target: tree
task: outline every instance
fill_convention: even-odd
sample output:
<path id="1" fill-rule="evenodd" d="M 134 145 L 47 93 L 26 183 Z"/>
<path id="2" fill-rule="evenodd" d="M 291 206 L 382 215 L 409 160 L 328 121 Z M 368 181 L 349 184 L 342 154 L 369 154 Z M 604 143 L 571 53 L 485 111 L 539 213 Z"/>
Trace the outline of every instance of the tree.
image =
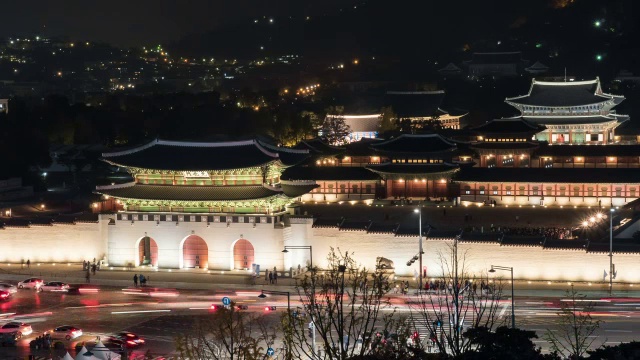
<path id="1" fill-rule="evenodd" d="M 378 132 L 381 134 L 397 130 L 396 120 L 397 122 L 397 114 L 395 114 L 391 106 L 387 107 L 383 107 L 381 110 L 381 121 L 378 127 Z"/>
<path id="2" fill-rule="evenodd" d="M 536 348 L 532 340 L 537 338 L 535 331 L 529 331 L 518 329 L 514 329 L 504 326 L 500 326 L 493 332 L 485 327 L 469 328 L 463 335 L 469 339 L 471 346 L 477 350 L 465 352 L 464 359 L 477 359 L 508 360 L 512 359 L 529 360 L 541 359 L 542 357 L 540 348 Z"/>
<path id="3" fill-rule="evenodd" d="M 350 133 L 350 127 L 346 123 L 344 117 L 336 115 L 327 115 L 322 125 L 322 136 L 327 139 L 328 142 L 333 145 L 341 145 L 346 143 L 346 139 Z"/>
<path id="4" fill-rule="evenodd" d="M 327 269 L 321 270 L 316 267 L 310 267 L 302 279 L 297 281 L 296 289 L 306 315 L 283 317 L 282 326 L 285 345 L 289 350 L 288 358 L 339 359 L 359 358 L 366 356 L 378 356 L 378 358 L 409 358 L 420 351 L 419 346 L 409 345 L 411 337 L 411 329 L 407 324 L 406 318 L 395 318 L 397 314 L 385 297 L 391 289 L 390 275 L 379 269 L 372 271 L 355 263 L 352 253 L 343 253 L 332 248 L 327 258 Z M 314 339 L 317 339 L 317 348 L 313 346 Z"/>
<path id="5" fill-rule="evenodd" d="M 593 303 L 585 302 L 586 295 L 580 294 L 576 291 L 572 285 L 570 290 L 567 290 L 565 296 L 568 300 L 560 302 L 560 311 L 557 313 L 559 321 L 559 325 L 555 332 L 549 328 L 544 337 L 551 345 L 551 349 L 561 354 L 566 357 L 577 359 L 581 358 L 593 344 L 597 338 L 592 336 L 600 326 L 601 321 L 593 319 L 590 314 L 593 309 Z"/>
<path id="6" fill-rule="evenodd" d="M 623 343 L 613 346 L 603 346 L 595 350 L 588 350 L 589 360 L 608 360 L 612 359 L 619 360 L 632 360 L 640 358 L 640 342 L 633 341 L 628 343 Z"/>
<path id="7" fill-rule="evenodd" d="M 438 290 L 421 291 L 417 303 L 411 306 L 413 322 L 419 322 L 427 328 L 430 340 L 441 353 L 445 353 L 456 357 L 479 346 L 473 343 L 470 338 L 464 335 L 464 328 L 476 329 L 481 327 L 491 332 L 500 320 L 498 314 L 499 300 L 502 295 L 502 285 L 500 281 L 490 284 L 486 275 L 480 278 L 481 282 L 479 295 L 475 289 L 473 283 L 478 281 L 477 277 L 468 271 L 466 265 L 466 253 L 459 255 L 458 250 L 458 236 L 446 251 L 438 254 L 442 277 L 435 285 Z"/>
<path id="8" fill-rule="evenodd" d="M 230 307 L 216 309 L 214 313 L 205 317 L 197 318 L 191 330 L 187 331 L 176 339 L 176 349 L 179 355 L 178 359 L 193 360 L 241 359 L 254 360 L 263 358 L 267 348 L 272 345 L 276 336 L 274 331 L 269 332 L 261 317 L 250 314 L 237 309 L 235 304 L 231 303 Z"/>

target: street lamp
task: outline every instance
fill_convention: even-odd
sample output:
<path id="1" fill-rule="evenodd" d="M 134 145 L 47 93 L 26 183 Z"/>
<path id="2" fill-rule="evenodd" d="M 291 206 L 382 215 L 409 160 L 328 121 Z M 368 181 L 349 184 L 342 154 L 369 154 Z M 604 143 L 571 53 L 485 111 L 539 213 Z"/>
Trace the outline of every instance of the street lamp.
<path id="1" fill-rule="evenodd" d="M 610 261 L 609 282 L 609 293 L 611 296 L 612 292 L 612 284 L 614 268 L 613 259 L 613 245 L 612 224 L 613 214 L 615 210 L 615 209 L 611 208 L 610 211 L 610 217 L 609 215 L 610 221 L 610 249 L 609 253 Z"/>
<path id="2" fill-rule="evenodd" d="M 422 292 L 423 286 L 423 250 L 422 227 L 422 206 L 420 205 L 417 209 L 413 209 L 415 213 L 418 213 L 419 221 L 419 288 L 418 293 Z"/>
<path id="3" fill-rule="evenodd" d="M 312 246 L 284 246 L 284 248 L 282 251 L 282 253 L 286 253 L 290 252 L 287 250 L 292 249 L 308 249 L 310 252 L 310 267 L 313 268 L 312 253 Z"/>
<path id="4" fill-rule="evenodd" d="M 497 269 L 498 270 L 503 270 L 512 272 L 511 273 L 511 300 L 512 304 L 511 309 L 512 315 L 511 313 L 512 321 L 512 328 L 514 329 L 516 328 L 515 321 L 515 311 L 514 290 L 514 286 L 513 267 L 496 266 L 492 265 L 491 264 L 491 269 L 488 271 L 491 273 L 495 273 Z"/>
<path id="5" fill-rule="evenodd" d="M 257 296 L 262 299 L 268 297 L 264 294 L 282 295 L 286 295 L 287 297 L 287 308 L 289 313 L 290 311 L 290 292 L 286 291 L 265 290 L 262 290 L 261 294 Z"/>

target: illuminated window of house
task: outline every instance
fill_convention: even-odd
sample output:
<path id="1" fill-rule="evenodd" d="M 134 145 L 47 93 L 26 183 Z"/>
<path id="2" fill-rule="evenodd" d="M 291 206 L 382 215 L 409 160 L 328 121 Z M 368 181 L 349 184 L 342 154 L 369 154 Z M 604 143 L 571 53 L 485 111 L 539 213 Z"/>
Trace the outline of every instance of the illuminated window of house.
<path id="1" fill-rule="evenodd" d="M 512 195 L 511 186 L 506 186 L 506 195 Z"/>
<path id="2" fill-rule="evenodd" d="M 464 188 L 465 194 L 469 195 L 470 194 L 471 194 L 470 186 L 465 186 Z"/>
<path id="3" fill-rule="evenodd" d="M 480 195 L 484 195 L 485 193 L 485 188 L 484 186 L 480 186 L 479 189 L 479 193 Z"/>
<path id="4" fill-rule="evenodd" d="M 538 194 L 538 188 L 539 187 L 535 186 L 533 187 L 532 188 L 532 195 L 537 196 Z"/>
<path id="5" fill-rule="evenodd" d="M 498 195 L 498 186 L 494 186 L 493 185 L 492 190 L 493 195 Z"/>

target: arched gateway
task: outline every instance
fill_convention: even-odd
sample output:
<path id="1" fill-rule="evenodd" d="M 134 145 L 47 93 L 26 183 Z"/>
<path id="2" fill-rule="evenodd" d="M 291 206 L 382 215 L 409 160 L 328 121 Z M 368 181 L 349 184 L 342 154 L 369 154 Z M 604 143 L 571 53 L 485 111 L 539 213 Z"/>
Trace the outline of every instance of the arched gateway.
<path id="1" fill-rule="evenodd" d="M 195 235 L 191 235 L 186 238 L 183 242 L 182 247 L 182 268 L 208 268 L 208 247 L 205 241 L 200 237 Z"/>
<path id="2" fill-rule="evenodd" d="M 254 248 L 248 240 L 244 239 L 239 239 L 234 245 L 233 249 L 234 263 L 234 269 L 250 269 L 254 261 Z"/>
<path id="3" fill-rule="evenodd" d="M 157 266 L 158 262 L 158 247 L 156 243 L 152 238 L 146 236 L 138 240 L 137 252 L 138 256 L 136 258 L 137 266 L 146 265 Z"/>

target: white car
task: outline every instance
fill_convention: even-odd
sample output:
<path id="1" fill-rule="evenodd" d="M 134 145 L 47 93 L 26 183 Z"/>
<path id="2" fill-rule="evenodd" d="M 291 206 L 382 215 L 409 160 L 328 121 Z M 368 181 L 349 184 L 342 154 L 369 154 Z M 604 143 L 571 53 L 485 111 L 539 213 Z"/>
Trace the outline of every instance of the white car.
<path id="1" fill-rule="evenodd" d="M 39 278 L 30 278 L 25 280 L 18 283 L 17 287 L 20 289 L 36 289 L 42 285 L 43 284 L 43 280 Z"/>
<path id="2" fill-rule="evenodd" d="M 0 283 L 0 290 L 3 290 L 13 294 L 17 292 L 17 287 L 14 285 L 7 283 Z"/>
<path id="3" fill-rule="evenodd" d="M 76 338 L 83 335 L 83 333 L 81 329 L 69 325 L 65 325 L 56 328 L 47 332 L 53 339 L 64 339 L 68 341 Z"/>
<path id="4" fill-rule="evenodd" d="M 1 326 L 0 327 L 0 333 L 11 333 L 15 332 L 18 338 L 32 334 L 33 332 L 31 325 L 25 323 L 19 322 L 8 322 Z"/>
<path id="5" fill-rule="evenodd" d="M 54 282 L 49 282 L 40 286 L 37 290 L 43 292 L 41 291 L 58 292 L 68 292 L 69 288 L 69 285 L 65 283 L 57 281 L 52 281 Z"/>

